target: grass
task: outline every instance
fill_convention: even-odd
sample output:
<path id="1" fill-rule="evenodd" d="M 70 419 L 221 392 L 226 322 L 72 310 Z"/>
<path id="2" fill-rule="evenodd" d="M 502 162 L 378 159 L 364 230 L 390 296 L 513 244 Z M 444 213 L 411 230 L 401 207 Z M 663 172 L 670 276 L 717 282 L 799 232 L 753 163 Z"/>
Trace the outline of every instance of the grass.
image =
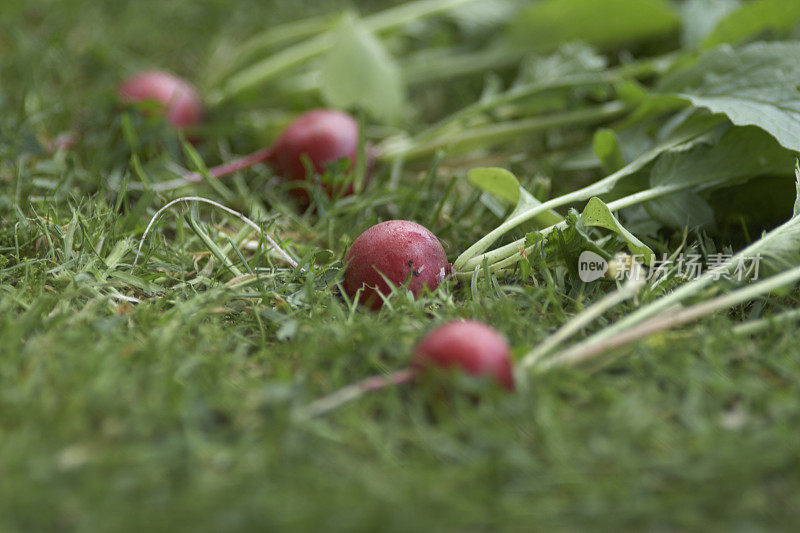
<path id="1" fill-rule="evenodd" d="M 189 75 L 201 69 L 216 35 L 249 35 L 264 25 L 334 8 L 337 2 L 266 4 L 255 2 L 105 2 L 14 0 L 3 4 L 0 23 L 0 531 L 207 530 L 254 529 L 407 530 L 790 530 L 800 519 L 800 460 L 796 428 L 800 425 L 800 346 L 791 327 L 774 327 L 750 337 L 733 337 L 729 329 L 740 320 L 763 316 L 797 302 L 793 292 L 741 307 L 679 331 L 661 334 L 623 350 L 614 363 L 598 372 L 560 370 L 536 377 L 527 391 L 511 395 L 463 377 L 444 387 L 430 381 L 371 394 L 318 420 L 294 421 L 291 410 L 361 378 L 404 367 L 415 342 L 434 325 L 459 316 L 485 320 L 507 335 L 519 357 L 603 292 L 602 284 L 578 284 L 562 269 L 536 270 L 536 283 L 519 275 L 475 286 L 449 284 L 413 303 L 399 295 L 379 314 L 355 310 L 338 293 L 342 258 L 350 241 L 376 221 L 400 217 L 425 223 L 441 238 L 451 259 L 497 223 L 455 169 L 405 174 L 393 191 L 385 168 L 361 197 L 333 201 L 318 196 L 318 209 L 302 213 L 263 167 L 213 186 L 203 183 L 173 194 L 127 190 L 123 184 L 162 174 L 168 161 L 191 165 L 175 135 L 158 122 L 117 112 L 108 91 L 128 71 L 155 64 Z M 230 269 L 211 256 L 193 224 L 221 247 L 244 236 L 239 220 L 207 207 L 177 209 L 158 223 L 138 267 L 131 270 L 138 240 L 153 213 L 168 200 L 189 193 L 213 198 L 252 217 L 290 244 L 308 271 L 287 269 L 264 248 L 226 255 L 240 272 L 259 271 L 257 280 L 234 279 Z M 236 109 L 236 129 L 196 148 L 207 161 L 256 147 L 277 128 L 269 114 Z M 47 154 L 40 145 L 79 120 L 84 133 L 80 147 L 70 153 Z M 230 131 L 226 117 L 212 116 L 212 131 Z M 440 87 L 420 89 L 417 97 L 436 100 Z M 153 21 L 169 23 L 170 31 L 158 31 Z M 278 116 L 303 104 L 290 101 Z M 544 157 L 534 167 L 548 174 Z"/>

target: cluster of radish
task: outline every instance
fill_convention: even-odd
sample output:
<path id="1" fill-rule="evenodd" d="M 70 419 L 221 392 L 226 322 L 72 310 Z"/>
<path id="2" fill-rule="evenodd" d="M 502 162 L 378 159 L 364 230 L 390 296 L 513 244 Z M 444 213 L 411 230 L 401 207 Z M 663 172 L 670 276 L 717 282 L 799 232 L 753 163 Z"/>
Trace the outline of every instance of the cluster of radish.
<path id="1" fill-rule="evenodd" d="M 451 274 L 451 268 L 441 243 L 427 228 L 410 221 L 394 220 L 378 224 L 368 229 L 353 242 L 346 255 L 343 288 L 348 297 L 374 310 L 379 309 L 394 286 L 404 286 L 416 297 L 425 290 L 433 290 Z M 259 163 L 269 164 L 279 176 L 289 180 L 303 180 L 308 176 L 304 158 L 309 160 L 317 173 L 323 172 L 328 164 L 346 158 L 352 162 L 356 160 L 359 142 L 359 125 L 350 115 L 336 110 L 320 109 L 303 114 L 289 124 L 273 145 L 250 155 L 208 170 L 211 176 L 218 178 Z M 445 324 L 429 333 L 416 347 L 408 374 L 411 378 L 428 369 L 459 369 L 476 376 L 490 378 L 506 389 L 513 390 L 514 384 L 509 346 L 497 331 L 483 323 L 472 321 L 458 321 Z M 147 71 L 132 76 L 118 87 L 118 97 L 125 103 L 154 102 L 160 104 L 165 119 L 175 128 L 189 128 L 200 123 L 204 115 L 202 100 L 191 84 L 171 74 L 160 71 Z M 196 181 L 202 178 L 198 175 L 190 175 L 186 178 Z"/>
<path id="2" fill-rule="evenodd" d="M 350 247 L 345 257 L 344 289 L 349 297 L 374 309 L 383 306 L 383 298 L 391 292 L 391 286 L 405 286 L 416 297 L 426 289 L 433 290 L 452 272 L 440 241 L 427 228 L 411 221 L 391 220 L 374 225 L 359 236 Z M 511 360 L 507 343 L 497 331 L 482 323 L 471 321 L 459 321 L 446 324 L 432 331 L 416 348 L 411 367 L 414 373 L 430 368 L 459 368 L 473 375 L 489 377 L 511 391 L 514 387 Z"/>
<path id="3" fill-rule="evenodd" d="M 356 161 L 359 142 L 359 129 L 357 121 L 349 115 L 338 110 L 318 109 L 303 114 L 290 123 L 274 144 L 249 155 L 210 169 L 208 174 L 214 178 L 220 178 L 260 163 L 268 163 L 278 175 L 289 180 L 298 181 L 306 179 L 307 171 L 303 157 L 308 158 L 317 173 L 323 172 L 327 165 L 343 158 Z M 185 80 L 164 71 L 146 71 L 134 75 L 119 85 L 117 92 L 121 102 L 132 104 L 145 102 L 160 104 L 165 120 L 176 129 L 190 128 L 201 123 L 204 115 L 204 109 L 201 98 L 195 88 Z M 198 174 L 190 174 L 184 177 L 190 181 L 199 181 L 203 178 Z M 296 196 L 305 198 L 304 192 L 297 189 Z M 353 192 L 351 187 L 345 193 Z"/>

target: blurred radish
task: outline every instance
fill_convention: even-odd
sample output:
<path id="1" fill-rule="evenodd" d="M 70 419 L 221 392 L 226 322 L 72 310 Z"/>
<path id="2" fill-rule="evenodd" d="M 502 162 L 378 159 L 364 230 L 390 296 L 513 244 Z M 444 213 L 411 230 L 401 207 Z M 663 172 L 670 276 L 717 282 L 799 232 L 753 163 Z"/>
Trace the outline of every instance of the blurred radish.
<path id="1" fill-rule="evenodd" d="M 374 309 L 378 309 L 384 304 L 380 295 L 388 295 L 391 290 L 387 280 L 397 287 L 405 284 L 416 298 L 426 287 L 432 291 L 450 274 L 451 268 L 441 243 L 427 228 L 416 223 L 403 220 L 391 220 L 374 225 L 359 236 L 352 244 L 345 257 L 344 290 L 353 299 L 361 289 L 360 301 Z"/>
<path id="2" fill-rule="evenodd" d="M 338 110 L 320 109 L 304 113 L 291 122 L 273 145 L 268 160 L 278 175 L 291 180 L 306 180 L 307 171 L 303 161 L 303 155 L 307 156 L 317 174 L 324 172 L 326 165 L 347 157 L 352 164 L 357 158 L 359 133 L 358 122 L 351 116 Z"/>
<path id="3" fill-rule="evenodd" d="M 204 110 L 202 102 L 195 88 L 188 82 L 170 73 L 156 70 L 139 72 L 127 79 L 118 86 L 117 92 L 121 101 L 128 103 L 155 102 L 161 105 L 166 121 L 176 128 L 185 128 L 197 125 L 202 121 Z"/>
<path id="4" fill-rule="evenodd" d="M 457 368 L 473 375 L 489 377 L 508 390 L 515 389 L 508 343 L 494 328 L 480 322 L 472 321 L 455 321 L 443 325 L 429 333 L 417 346 L 410 366 L 417 373 L 434 368 L 446 369 Z"/>
<path id="5" fill-rule="evenodd" d="M 75 147 L 78 141 L 76 132 L 64 132 L 59 135 L 45 144 L 48 152 L 53 153 L 61 150 L 68 151 Z"/>
<path id="6" fill-rule="evenodd" d="M 411 382 L 422 374 L 431 370 L 460 370 L 474 376 L 488 378 L 509 391 L 513 391 L 515 387 L 509 347 L 504 337 L 493 328 L 481 322 L 465 320 L 446 323 L 433 330 L 416 346 L 409 367 L 389 374 L 373 376 L 347 386 L 327 396 L 318 399 L 299 411 L 299 417 L 304 418 L 318 416 L 330 411 L 369 392 L 380 390 L 390 386 Z"/>
<path id="7" fill-rule="evenodd" d="M 358 122 L 351 116 L 341 111 L 330 109 L 319 109 L 304 113 L 291 122 L 272 145 L 249 155 L 210 169 L 208 174 L 216 179 L 260 163 L 266 163 L 272 166 L 276 174 L 288 180 L 300 181 L 307 179 L 307 171 L 304 160 L 307 156 L 313 171 L 320 173 L 324 172 L 327 165 L 344 158 L 349 159 L 351 170 L 358 154 L 359 132 Z M 185 177 L 189 181 L 202 181 L 202 176 L 196 172 Z M 297 188 L 297 196 L 307 198 L 305 191 Z M 344 193 L 351 194 L 353 189 L 351 184 Z M 368 160 L 367 165 L 368 174 L 371 165 Z M 328 188 L 329 193 L 335 192 Z"/>

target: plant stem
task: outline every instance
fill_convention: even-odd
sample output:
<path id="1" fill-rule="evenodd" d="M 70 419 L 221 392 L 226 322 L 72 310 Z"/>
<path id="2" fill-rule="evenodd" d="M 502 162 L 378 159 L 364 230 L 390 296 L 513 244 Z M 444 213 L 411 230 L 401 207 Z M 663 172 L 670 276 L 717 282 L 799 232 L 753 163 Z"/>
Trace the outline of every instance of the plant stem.
<path id="1" fill-rule="evenodd" d="M 643 322 L 625 331 L 591 341 L 581 343 L 556 355 L 539 366 L 542 371 L 558 366 L 575 366 L 615 348 L 618 348 L 657 332 L 691 322 L 713 313 L 753 299 L 772 291 L 797 282 L 800 278 L 800 265 L 789 270 L 735 291 L 689 307 L 672 311 Z"/>
<path id="2" fill-rule="evenodd" d="M 210 106 L 215 106 L 227 100 L 249 91 L 292 68 L 308 61 L 326 52 L 333 45 L 332 34 L 326 32 L 284 49 L 253 65 L 231 76 L 221 88 L 209 95 L 208 102 Z M 402 4 L 364 18 L 364 23 L 372 32 L 379 33 L 389 31 L 416 20 L 436 15 L 476 0 L 419 0 L 415 2 Z"/>
<path id="3" fill-rule="evenodd" d="M 389 386 L 407 383 L 413 379 L 414 373 L 412 369 L 407 368 L 385 375 L 372 376 L 347 386 L 331 394 L 318 399 L 295 412 L 295 416 L 301 420 L 320 416 L 370 392 L 380 390 Z"/>
<path id="4" fill-rule="evenodd" d="M 482 253 L 498 239 L 512 229 L 528 221 L 547 210 L 554 209 L 575 202 L 585 200 L 609 191 L 617 181 L 639 170 L 651 161 L 665 149 L 662 145 L 644 153 L 635 160 L 618 171 L 599 181 L 584 188 L 547 201 L 527 211 L 522 212 L 508 219 L 471 246 L 459 256 L 453 264 L 453 270 L 460 273 L 472 258 L 482 264 L 483 258 Z M 515 241 L 514 245 L 519 246 L 520 241 Z M 676 145 L 681 143 L 676 142 L 671 144 Z M 512 246 L 507 244 L 506 248 Z"/>
<path id="5" fill-rule="evenodd" d="M 309 18 L 280 25 L 258 35 L 238 45 L 233 56 L 225 59 L 226 64 L 219 67 L 212 80 L 212 86 L 220 81 L 239 68 L 244 66 L 250 59 L 261 53 L 314 35 L 329 30 L 336 19 L 329 16 Z M 212 57 L 208 64 L 220 64 L 223 60 Z"/>
<path id="6" fill-rule="evenodd" d="M 737 325 L 730 331 L 735 335 L 748 335 L 762 331 L 772 326 L 793 322 L 800 320 L 800 309 L 792 309 L 776 315 L 762 318 Z"/>
<path id="7" fill-rule="evenodd" d="M 419 84 L 481 72 L 505 69 L 518 65 L 525 55 L 523 50 L 507 47 L 496 47 L 485 50 L 433 55 L 429 54 L 414 56 L 401 63 L 404 82 L 409 85 Z"/>
<path id="8" fill-rule="evenodd" d="M 594 196 L 599 196 L 610 191 L 619 180 L 642 169 L 662 153 L 704 133 L 710 128 L 717 124 L 720 119 L 711 117 L 707 122 L 701 122 L 700 126 L 690 127 L 685 131 L 678 133 L 645 152 L 623 168 L 601 180 L 581 189 L 550 200 L 519 213 L 506 220 L 463 252 L 453 264 L 453 271 L 460 275 L 466 271 L 471 271 L 474 264 L 482 264 L 485 251 L 495 242 L 507 232 L 528 221 L 548 210 L 558 208 L 571 203 L 586 200 Z M 505 251 L 518 250 L 520 246 L 524 245 L 524 238 L 500 248 Z M 648 192 L 644 196 L 640 196 L 637 201 L 642 201 Z M 490 256 L 495 261 L 499 260 L 497 256 Z M 624 204 L 616 204 L 618 209 Z"/>
<path id="9" fill-rule="evenodd" d="M 620 116 L 630 108 L 622 102 L 610 102 L 599 106 L 555 114 L 548 116 L 518 120 L 484 126 L 465 131 L 459 134 L 432 140 L 418 144 L 404 142 L 397 145 L 388 145 L 379 153 L 378 158 L 385 161 L 392 161 L 401 157 L 407 160 L 411 160 L 431 156 L 438 150 L 447 149 L 450 154 L 480 147 L 487 147 L 519 139 L 522 136 L 553 128 L 598 123 Z"/>
<path id="10" fill-rule="evenodd" d="M 436 123 L 417 135 L 416 139 L 426 139 L 432 137 L 446 127 L 456 122 L 461 121 L 500 106 L 505 105 L 552 90 L 611 84 L 632 78 L 638 78 L 662 72 L 675 61 L 675 54 L 670 54 L 660 57 L 627 64 L 602 72 L 577 74 L 543 82 L 536 82 L 515 86 L 505 91 L 467 106 Z"/>
<path id="11" fill-rule="evenodd" d="M 208 170 L 208 175 L 213 178 L 220 178 L 245 169 L 250 167 L 258 163 L 262 163 L 270 159 L 273 153 L 273 149 L 271 146 L 255 152 L 249 155 L 238 158 L 223 164 L 219 165 Z M 188 182 L 199 182 L 203 181 L 203 174 L 195 172 L 186 175 L 181 179 Z"/>
<path id="12" fill-rule="evenodd" d="M 525 380 L 521 374 L 530 367 L 536 364 L 566 340 L 579 332 L 586 326 L 601 316 L 610 309 L 627 300 L 634 298 L 646 283 L 646 277 L 644 271 L 638 263 L 631 263 L 637 267 L 631 270 L 631 274 L 628 280 L 617 290 L 604 296 L 602 299 L 585 309 L 537 346 L 534 350 L 525 355 L 516 368 L 520 378 L 516 381 L 523 384 Z"/>
<path id="13" fill-rule="evenodd" d="M 789 231 L 797 232 L 796 226 L 800 224 L 800 218 L 794 217 L 787 222 L 771 231 L 760 239 L 733 256 L 723 263 L 708 271 L 700 277 L 683 285 L 668 295 L 664 296 L 632 313 L 620 321 L 591 337 L 586 342 L 596 342 L 614 335 L 678 304 L 685 299 L 697 294 L 716 281 L 722 276 L 728 274 L 732 269 L 746 260 L 768 254 L 773 242 L 780 242 Z"/>
<path id="14" fill-rule="evenodd" d="M 528 237 L 524 237 L 468 260 L 463 266 L 464 270 L 455 272 L 456 276 L 463 279 L 467 276 L 471 276 L 471 272 L 486 260 L 490 268 L 490 272 L 498 271 L 513 265 L 526 255 L 532 253 L 534 246 L 524 247 Z M 639 204 L 682 191 L 699 187 L 697 183 L 686 182 L 677 184 L 659 186 L 632 194 L 607 204 L 610 211 L 615 212 L 627 207 Z M 556 230 L 567 228 L 566 220 L 538 231 L 543 237 Z M 704 189 L 725 181 L 724 179 L 702 185 Z"/>

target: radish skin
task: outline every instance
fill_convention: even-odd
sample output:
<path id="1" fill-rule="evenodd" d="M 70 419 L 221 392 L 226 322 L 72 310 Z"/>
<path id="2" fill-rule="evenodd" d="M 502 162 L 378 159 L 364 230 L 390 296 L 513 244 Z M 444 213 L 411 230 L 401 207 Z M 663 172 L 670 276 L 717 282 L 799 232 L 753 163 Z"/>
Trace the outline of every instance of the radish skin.
<path id="1" fill-rule="evenodd" d="M 493 328 L 481 322 L 465 320 L 447 323 L 430 332 L 416 347 L 410 366 L 417 374 L 433 368 L 445 369 L 450 368 L 458 368 L 472 375 L 489 377 L 509 391 L 515 388 L 509 347 L 503 336 Z"/>
<path id="2" fill-rule="evenodd" d="M 307 157 L 314 171 L 323 174 L 327 165 L 344 158 L 349 159 L 351 171 L 358 155 L 359 133 L 358 122 L 351 116 L 341 111 L 329 109 L 317 109 L 302 114 L 290 123 L 277 139 L 273 145 L 248 155 L 209 169 L 209 175 L 214 178 L 220 178 L 260 163 L 269 164 L 278 175 L 290 181 L 301 181 L 307 179 L 307 171 L 304 161 Z M 309 199 L 306 191 L 301 188 L 296 188 L 291 191 L 299 199 L 307 203 Z M 202 181 L 202 174 L 192 173 L 183 177 L 188 181 L 197 182 Z M 367 150 L 367 180 L 372 166 L 370 150 Z M 350 194 L 354 191 L 351 183 L 343 194 Z M 325 187 L 331 196 L 338 191 Z"/>
<path id="3" fill-rule="evenodd" d="M 360 302 L 376 310 L 383 306 L 381 295 L 386 296 L 392 291 L 388 281 L 395 286 L 406 285 L 416 299 L 425 287 L 433 291 L 452 271 L 441 243 L 427 228 L 411 221 L 399 220 L 391 220 L 373 226 L 360 235 L 352 244 L 345 257 L 344 289 L 348 296 L 354 299 L 358 297 Z"/>
<path id="4" fill-rule="evenodd" d="M 153 101 L 160 104 L 165 118 L 169 124 L 178 129 L 188 128 L 199 124 L 203 120 L 204 110 L 201 98 L 195 88 L 188 82 L 168 72 L 156 70 L 148 70 L 133 75 L 120 84 L 117 89 L 118 96 L 122 102 L 134 104 L 142 102 Z"/>

